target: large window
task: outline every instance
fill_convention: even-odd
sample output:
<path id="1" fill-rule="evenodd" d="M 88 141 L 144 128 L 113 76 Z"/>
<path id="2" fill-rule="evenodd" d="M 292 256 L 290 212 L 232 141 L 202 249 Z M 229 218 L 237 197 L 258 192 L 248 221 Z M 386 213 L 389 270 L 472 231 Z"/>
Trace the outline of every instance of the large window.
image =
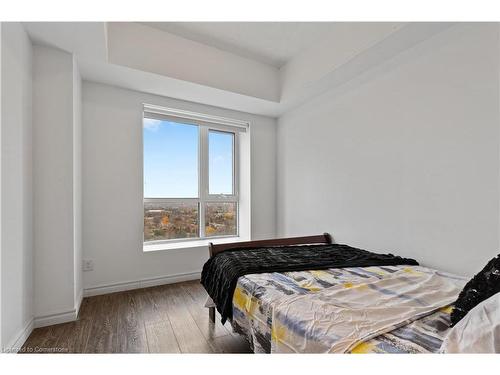
<path id="1" fill-rule="evenodd" d="M 219 123 L 211 117 L 208 122 L 202 115 L 194 114 L 185 117 L 172 115 L 172 110 L 162 110 L 145 106 L 143 122 L 144 172 L 144 242 L 185 240 L 211 238 L 238 235 L 238 167 L 237 163 L 238 147 L 238 133 L 246 128 Z"/>

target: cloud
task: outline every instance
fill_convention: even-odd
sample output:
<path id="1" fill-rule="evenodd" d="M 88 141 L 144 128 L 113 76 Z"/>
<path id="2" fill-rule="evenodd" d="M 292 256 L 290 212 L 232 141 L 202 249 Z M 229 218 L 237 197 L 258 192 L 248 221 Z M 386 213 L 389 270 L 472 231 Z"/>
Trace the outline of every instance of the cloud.
<path id="1" fill-rule="evenodd" d="M 161 120 L 152 119 L 148 118 L 144 118 L 144 120 L 143 125 L 144 129 L 149 130 L 154 132 L 158 130 L 159 129 L 162 122 Z"/>
<path id="2" fill-rule="evenodd" d="M 228 161 L 231 161 L 232 157 L 232 154 L 228 153 L 224 154 L 219 154 L 213 157 L 212 160 L 215 163 L 220 163 Z"/>

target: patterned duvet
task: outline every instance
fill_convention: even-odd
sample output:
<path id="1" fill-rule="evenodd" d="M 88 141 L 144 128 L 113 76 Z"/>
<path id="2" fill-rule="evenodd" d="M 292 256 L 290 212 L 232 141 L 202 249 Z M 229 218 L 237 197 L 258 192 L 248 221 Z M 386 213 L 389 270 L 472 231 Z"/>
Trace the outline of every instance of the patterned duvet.
<path id="1" fill-rule="evenodd" d="M 372 280 L 390 278 L 393 273 L 403 273 L 436 272 L 433 270 L 418 266 L 373 266 L 323 270 L 319 271 L 306 271 L 279 273 L 254 274 L 240 277 L 233 298 L 233 318 L 231 323 L 235 331 L 246 336 L 255 353 L 269 353 L 271 349 L 271 341 L 276 339 L 276 332 L 272 332 L 272 306 L 297 296 L 320 292 L 327 288 L 342 286 L 346 288 L 358 287 Z M 449 330 L 449 318 L 451 311 L 451 306 L 445 306 L 437 311 L 400 327 L 356 345 L 348 352 L 355 353 L 434 353 L 438 351 L 444 338 Z M 442 276 L 461 282 L 465 280 L 453 275 L 440 272 Z"/>

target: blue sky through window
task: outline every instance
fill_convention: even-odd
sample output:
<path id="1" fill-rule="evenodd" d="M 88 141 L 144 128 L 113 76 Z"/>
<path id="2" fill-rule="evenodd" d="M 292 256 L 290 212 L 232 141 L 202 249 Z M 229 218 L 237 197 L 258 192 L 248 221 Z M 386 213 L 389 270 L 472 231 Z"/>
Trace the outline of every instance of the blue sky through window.
<path id="1" fill-rule="evenodd" d="M 144 118 L 143 129 L 144 159 L 144 198 L 198 198 L 198 126 L 167 121 Z"/>
<path id="2" fill-rule="evenodd" d="M 144 198 L 198 198 L 198 153 L 199 129 L 197 125 L 184 124 L 175 122 L 144 118 L 143 127 L 144 162 Z M 211 132 L 209 134 L 209 189 L 211 194 L 232 194 L 233 137 L 231 133 Z"/>
<path id="3" fill-rule="evenodd" d="M 209 194 L 233 194 L 233 159 L 233 135 L 234 134 L 214 131 L 209 131 L 209 137 L 208 141 L 209 145 Z"/>

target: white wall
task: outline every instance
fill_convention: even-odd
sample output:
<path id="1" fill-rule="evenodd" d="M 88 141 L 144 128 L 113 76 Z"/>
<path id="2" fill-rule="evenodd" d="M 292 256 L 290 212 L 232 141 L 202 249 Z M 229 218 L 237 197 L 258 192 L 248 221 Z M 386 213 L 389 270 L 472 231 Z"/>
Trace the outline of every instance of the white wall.
<path id="1" fill-rule="evenodd" d="M 0 161 L 0 353 L 4 346 L 2 338 L 3 337 L 2 332 L 2 278 L 1 274 L 2 268 L 2 209 L 2 164 Z M 2 47 L 3 43 L 2 34 L 2 24 L 0 21 L 0 157 L 2 154 Z"/>
<path id="2" fill-rule="evenodd" d="M 75 319 L 78 300 L 79 267 L 79 251 L 78 223 L 77 211 L 79 211 L 79 188 L 74 185 L 80 180 L 78 163 L 80 159 L 78 141 L 79 132 L 78 75 L 75 71 L 73 55 L 53 48 L 35 45 L 34 50 L 33 77 L 33 108 L 34 204 L 34 235 L 35 265 L 34 272 L 35 288 L 34 309 L 36 318 L 35 325 L 39 326 Z"/>
<path id="3" fill-rule="evenodd" d="M 144 253 L 142 248 L 143 205 L 142 199 L 142 104 L 146 103 L 251 121 L 251 184 L 252 208 L 251 229 L 253 238 L 274 237 L 276 220 L 275 211 L 275 123 L 274 119 L 146 94 L 96 83 L 84 81 L 83 88 L 83 237 L 84 259 L 94 260 L 94 271 L 84 272 L 84 288 L 88 289 L 141 280 L 199 273 L 208 256 L 207 247 L 190 249 L 168 250 Z"/>
<path id="4" fill-rule="evenodd" d="M 82 242 L 82 107 L 82 81 L 77 64 L 73 55 L 73 238 L 74 260 L 74 303 L 75 309 L 78 309 L 80 303 L 83 295 L 82 264 L 83 253 Z"/>
<path id="5" fill-rule="evenodd" d="M 2 71 L 1 94 L 2 107 L 1 182 L 2 205 L 1 218 L 1 258 L 1 294 L 2 300 L 1 327 L 3 349 L 9 350 L 13 346 L 21 344 L 31 329 L 33 313 L 32 308 L 33 290 L 32 267 L 33 246 L 32 227 L 32 122 L 31 110 L 32 102 L 32 49 L 30 40 L 19 23 L 2 23 L 1 67 Z"/>
<path id="6" fill-rule="evenodd" d="M 327 231 L 333 234 L 336 241 L 376 251 L 388 251 L 416 258 L 423 264 L 462 274 L 473 274 L 498 252 L 499 218 L 499 86 L 498 26 L 494 24 L 467 24 L 453 27 L 400 55 L 383 66 L 340 89 L 333 90 L 285 114 L 278 121 L 278 231 L 280 235 L 312 234 Z"/>

